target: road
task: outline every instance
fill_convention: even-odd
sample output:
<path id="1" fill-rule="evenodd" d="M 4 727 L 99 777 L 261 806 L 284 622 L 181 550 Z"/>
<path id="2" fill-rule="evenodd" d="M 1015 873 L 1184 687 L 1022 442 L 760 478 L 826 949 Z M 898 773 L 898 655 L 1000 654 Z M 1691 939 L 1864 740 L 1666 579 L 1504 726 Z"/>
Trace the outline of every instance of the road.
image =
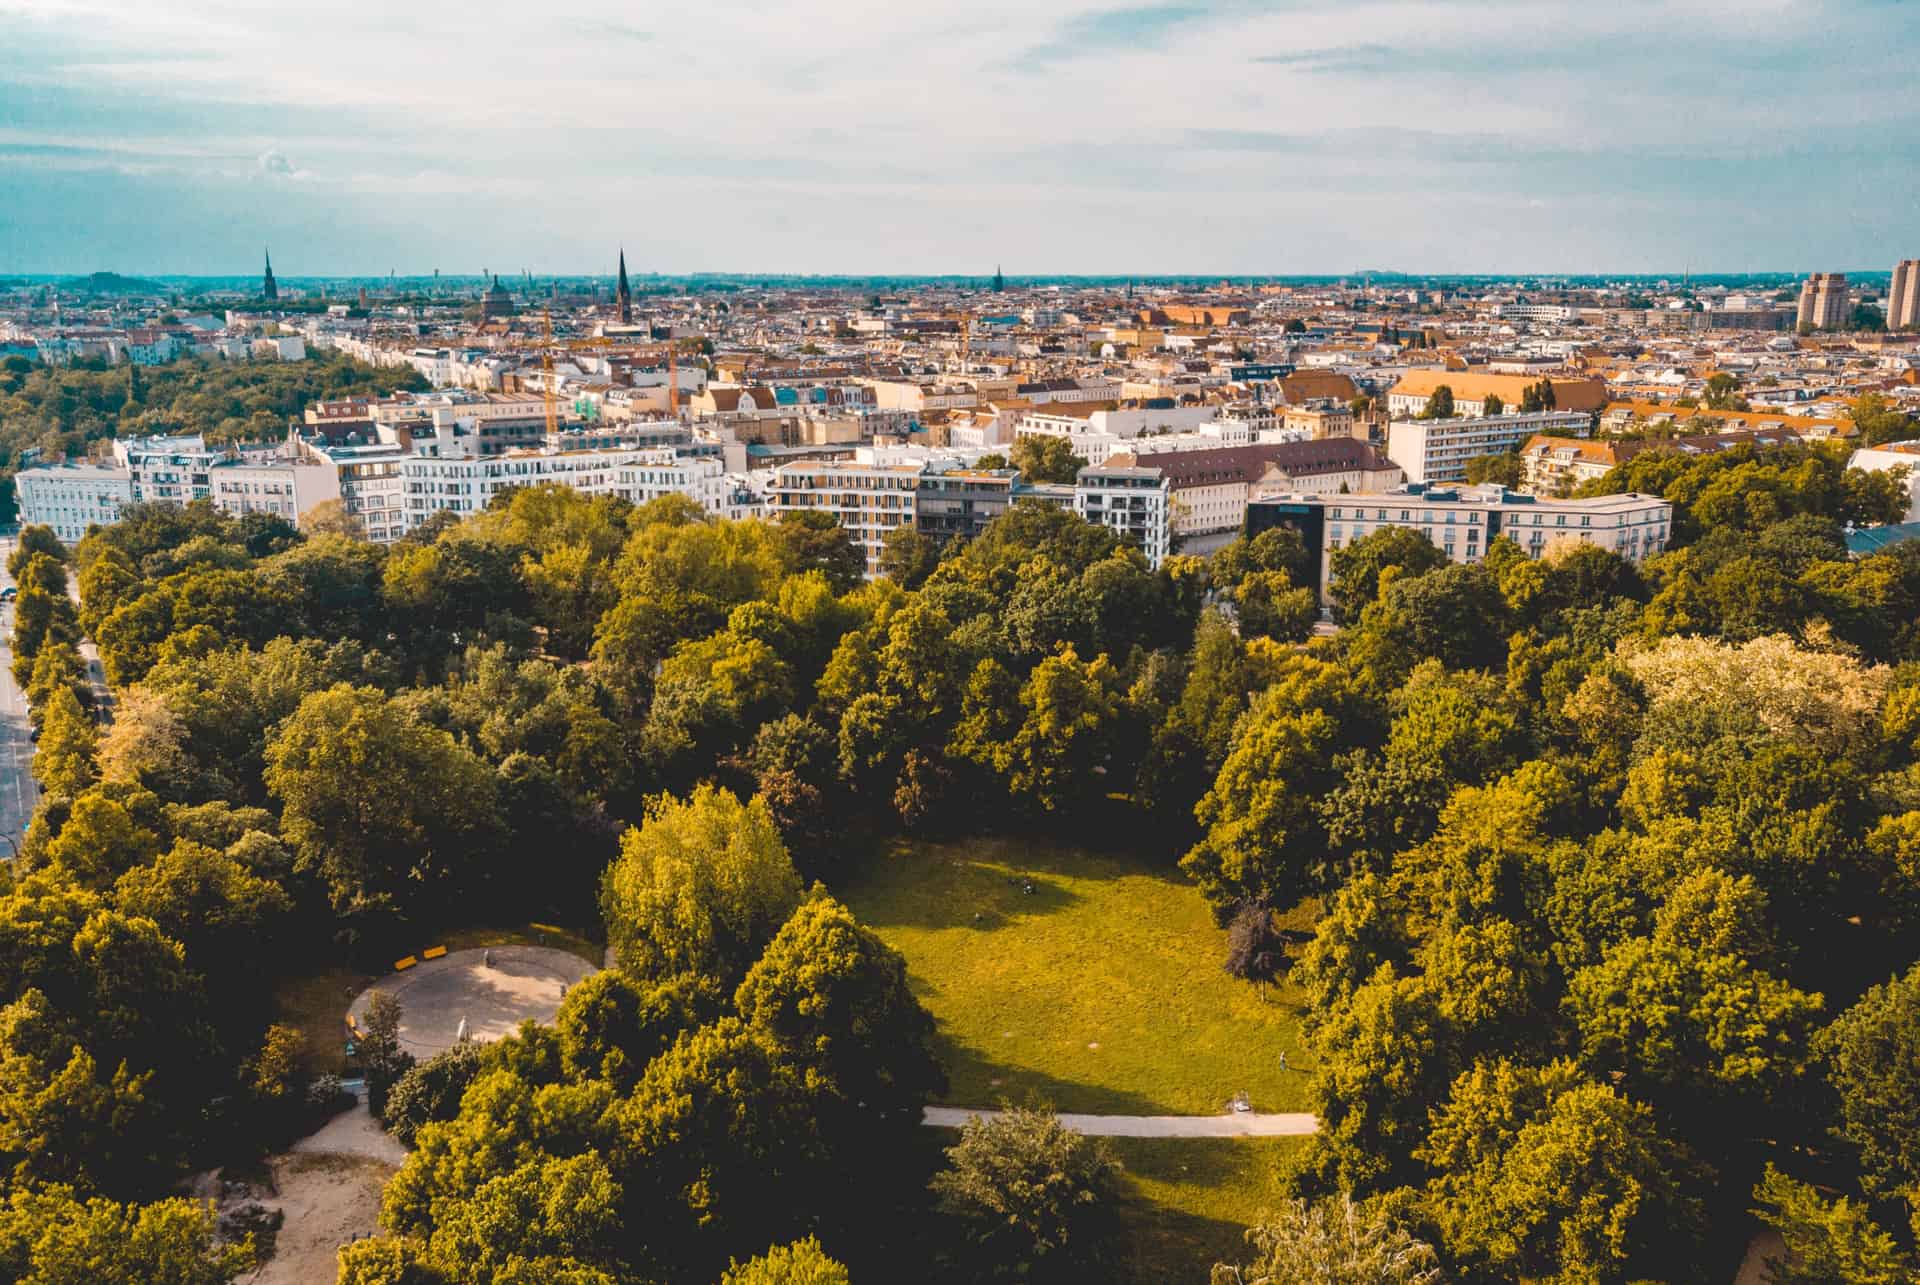
<path id="1" fill-rule="evenodd" d="M 0 855 L 9 858 L 16 852 L 38 800 L 38 788 L 29 771 L 33 751 L 26 698 L 12 677 L 11 635 L 13 624 L 13 606 L 0 607 Z M 3 564 L 14 548 L 13 539 L 0 539 L 0 587 L 13 584 Z"/>

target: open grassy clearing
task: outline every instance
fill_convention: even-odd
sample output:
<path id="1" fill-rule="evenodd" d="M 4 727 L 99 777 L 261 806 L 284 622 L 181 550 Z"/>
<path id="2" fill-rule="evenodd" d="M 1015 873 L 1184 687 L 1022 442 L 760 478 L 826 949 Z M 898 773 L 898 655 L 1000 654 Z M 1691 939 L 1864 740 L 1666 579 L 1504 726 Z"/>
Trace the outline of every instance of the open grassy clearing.
<path id="1" fill-rule="evenodd" d="M 974 839 L 947 843 L 894 841 L 844 893 L 852 910 L 906 956 L 914 989 L 939 1022 L 941 1049 L 952 1083 L 946 1101 L 971 1106 L 1039 1100 L 1063 1111 L 1127 1114 L 1214 1114 L 1244 1090 L 1256 1111 L 1302 1111 L 1312 1056 L 1300 1036 L 1298 996 L 1284 984 L 1258 988 L 1223 973 L 1224 938 L 1199 894 L 1172 869 L 1148 867 L 1143 861 L 1026 840 Z"/>
<path id="2" fill-rule="evenodd" d="M 1304 1138 L 1254 1139 L 1153 1139 L 1117 1138 L 1108 1140 L 1124 1164 L 1132 1197 L 1123 1211 L 1121 1280 L 1147 1285 L 1206 1285 L 1212 1264 L 1222 1261 L 1243 1261 L 1248 1252 L 1243 1233 L 1278 1201 L 1276 1178 L 1287 1157 L 1308 1143 Z"/>

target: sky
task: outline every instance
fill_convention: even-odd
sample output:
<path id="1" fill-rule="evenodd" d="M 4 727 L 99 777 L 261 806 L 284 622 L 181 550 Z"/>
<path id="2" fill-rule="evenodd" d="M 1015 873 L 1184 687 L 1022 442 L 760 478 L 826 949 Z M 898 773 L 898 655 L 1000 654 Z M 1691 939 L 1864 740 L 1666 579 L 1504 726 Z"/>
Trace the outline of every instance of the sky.
<path id="1" fill-rule="evenodd" d="M 1529 273 L 1880 270 L 1920 253 L 1920 0 L 1690 0 L 1480 0 L 1182 0 L 1134 5 L 1060 0 L 701 0 L 697 3 L 337 0 L 323 6 L 232 0 L 0 0 L 0 272 L 249 273 L 270 245 L 279 275 L 609 271 L 621 245 L 634 272 L 690 272 L 1114 274 Z"/>

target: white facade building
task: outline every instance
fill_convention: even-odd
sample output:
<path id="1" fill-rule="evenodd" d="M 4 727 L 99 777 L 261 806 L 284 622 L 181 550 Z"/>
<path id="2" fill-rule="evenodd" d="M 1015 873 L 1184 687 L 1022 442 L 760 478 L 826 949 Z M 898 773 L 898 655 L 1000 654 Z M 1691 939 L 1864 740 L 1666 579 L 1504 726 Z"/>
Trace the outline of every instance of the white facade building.
<path id="1" fill-rule="evenodd" d="M 415 451 L 396 464 L 405 510 L 395 537 L 424 523 L 433 513 L 445 511 L 464 518 L 485 509 L 496 494 L 513 488 L 558 484 L 589 495 L 612 495 L 638 505 L 672 494 L 687 496 L 715 517 L 734 518 L 754 515 L 760 507 L 742 482 L 728 474 L 722 454 L 717 448 L 621 441 L 621 436 L 644 436 L 635 430 L 580 431 L 558 434 L 537 447 L 489 453 L 483 429 L 473 421 L 455 420 L 448 407 L 435 410 L 432 434 L 415 438 Z M 663 425 L 658 432 L 681 434 L 686 430 Z"/>
<path id="2" fill-rule="evenodd" d="M 1910 499 L 1908 511 L 1902 521 L 1909 522 L 1920 521 L 1920 441 L 1890 442 L 1876 447 L 1865 447 L 1854 450 L 1849 459 L 1848 468 L 1877 472 L 1898 469 L 1906 469 L 1905 480 Z"/>
<path id="3" fill-rule="evenodd" d="M 117 522 L 121 508 L 133 501 L 131 473 L 126 468 L 80 463 L 23 469 L 15 477 L 20 522 L 24 525 L 46 525 L 64 543 L 71 544 L 84 537 L 89 526 Z"/>
<path id="4" fill-rule="evenodd" d="M 1317 497 L 1312 502 L 1323 506 L 1326 526 L 1321 559 L 1321 587 L 1330 581 L 1332 553 L 1384 527 L 1407 527 L 1421 532 L 1456 563 L 1479 562 L 1492 539 L 1506 535 L 1536 560 L 1555 542 L 1571 540 L 1598 545 L 1636 564 L 1664 548 L 1671 529 L 1673 504 L 1656 496 L 1631 493 L 1581 499 L 1548 499 L 1521 494 L 1496 485 L 1462 488 L 1443 488 L 1411 484 L 1393 491 Z"/>
<path id="5" fill-rule="evenodd" d="M 1140 546 L 1152 567 L 1158 568 L 1171 551 L 1173 497 L 1171 481 L 1161 468 L 1110 466 L 1081 469 L 1074 487 L 1074 511 L 1087 521 L 1113 528 Z"/>
<path id="6" fill-rule="evenodd" d="M 1587 433 L 1592 417 L 1577 411 L 1547 411 L 1428 420 L 1408 419 L 1394 420 L 1388 427 L 1387 455 L 1404 470 L 1410 483 L 1440 483 L 1465 481 L 1467 462 L 1476 457 L 1514 452 L 1535 434 L 1578 436 Z"/>

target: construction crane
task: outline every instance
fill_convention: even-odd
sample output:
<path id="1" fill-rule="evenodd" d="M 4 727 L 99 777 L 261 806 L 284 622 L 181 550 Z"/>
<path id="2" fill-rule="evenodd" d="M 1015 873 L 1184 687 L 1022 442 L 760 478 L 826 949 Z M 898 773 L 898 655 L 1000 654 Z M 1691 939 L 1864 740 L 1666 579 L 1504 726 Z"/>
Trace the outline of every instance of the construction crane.
<path id="1" fill-rule="evenodd" d="M 557 434 L 558 428 L 554 371 L 551 352 L 553 339 L 550 314 L 550 309 L 543 309 L 543 338 L 542 365 L 544 376 L 544 407 L 546 432 L 550 437 Z"/>

